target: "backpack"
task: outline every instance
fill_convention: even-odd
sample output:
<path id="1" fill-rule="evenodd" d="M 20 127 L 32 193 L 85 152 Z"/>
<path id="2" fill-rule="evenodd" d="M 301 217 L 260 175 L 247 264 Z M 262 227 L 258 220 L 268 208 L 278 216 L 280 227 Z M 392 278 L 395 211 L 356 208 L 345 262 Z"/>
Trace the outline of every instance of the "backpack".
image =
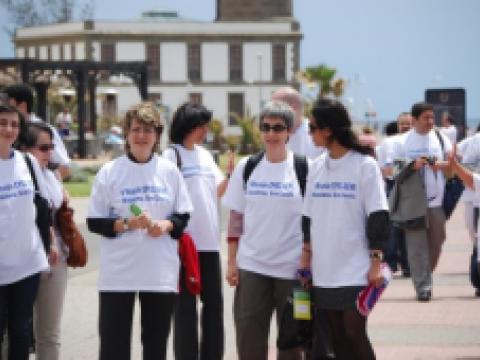
<path id="1" fill-rule="evenodd" d="M 295 154 L 294 155 L 294 167 L 297 179 L 299 184 L 300 190 L 302 197 L 303 197 L 305 193 L 307 174 L 308 176 L 308 166 L 307 157 Z M 247 183 L 253 171 L 262 159 L 264 155 L 263 151 L 250 156 L 247 161 L 243 172 L 243 176 L 244 188 L 246 188 Z"/>

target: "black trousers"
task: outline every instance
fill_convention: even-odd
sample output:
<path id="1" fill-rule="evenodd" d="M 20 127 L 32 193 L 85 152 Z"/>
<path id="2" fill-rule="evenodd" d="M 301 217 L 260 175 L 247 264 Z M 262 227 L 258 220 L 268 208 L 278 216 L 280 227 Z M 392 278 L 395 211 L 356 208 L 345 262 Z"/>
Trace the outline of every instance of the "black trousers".
<path id="1" fill-rule="evenodd" d="M 185 275 L 183 269 L 181 271 L 181 287 L 175 309 L 174 344 L 175 356 L 176 360 L 185 360 L 189 359 L 194 360 L 217 360 L 222 359 L 224 351 L 224 331 L 223 308 L 222 282 L 221 275 L 220 254 L 216 251 L 199 251 L 200 270 L 202 289 L 200 296 L 202 307 L 200 322 L 201 332 L 201 338 L 199 342 L 198 326 L 197 298 L 188 291 L 185 284 Z"/>
<path id="2" fill-rule="evenodd" d="M 130 360 L 131 352 L 131 342 L 133 311 L 136 292 L 100 292 L 99 328 L 100 338 L 100 360 Z M 141 339 L 143 347 L 143 360 L 157 360 L 166 359 L 167 341 L 173 312 L 175 297 L 175 293 L 147 292 L 138 292 L 141 312 Z"/>

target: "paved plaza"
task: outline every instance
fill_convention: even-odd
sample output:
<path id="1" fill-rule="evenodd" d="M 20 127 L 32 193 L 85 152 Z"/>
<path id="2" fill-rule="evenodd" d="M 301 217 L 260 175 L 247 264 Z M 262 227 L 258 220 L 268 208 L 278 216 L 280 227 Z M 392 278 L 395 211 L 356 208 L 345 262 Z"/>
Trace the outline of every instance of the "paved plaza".
<path id="1" fill-rule="evenodd" d="M 378 359 L 382 360 L 397 359 L 401 360 L 418 359 L 448 359 L 467 360 L 480 359 L 480 298 L 475 298 L 468 277 L 468 268 L 471 245 L 463 224 L 463 206 L 459 206 L 447 226 L 447 239 L 439 265 L 434 277 L 433 300 L 428 303 L 420 303 L 415 300 L 413 287 L 410 279 L 395 277 L 391 284 L 374 310 L 369 320 L 368 328 Z M 62 360 L 96 359 L 98 351 L 98 335 L 97 331 L 98 309 L 98 297 L 96 287 L 98 273 L 99 239 L 96 235 L 88 234 L 85 227 L 85 216 L 88 199 L 73 199 L 77 219 L 86 235 L 90 251 L 90 260 L 87 268 L 70 271 L 63 322 L 62 347 Z M 224 289 L 225 303 L 226 349 L 225 360 L 236 360 L 232 314 L 232 289 L 225 283 Z M 132 345 L 132 359 L 141 359 L 138 311 L 137 307 Z M 271 336 L 271 359 L 276 359 L 274 347 L 275 338 Z M 226 258 L 226 245 L 224 241 L 222 255 L 225 264 Z M 170 346 L 168 359 L 173 359 Z M 276 332 L 273 325 L 272 332 Z"/>

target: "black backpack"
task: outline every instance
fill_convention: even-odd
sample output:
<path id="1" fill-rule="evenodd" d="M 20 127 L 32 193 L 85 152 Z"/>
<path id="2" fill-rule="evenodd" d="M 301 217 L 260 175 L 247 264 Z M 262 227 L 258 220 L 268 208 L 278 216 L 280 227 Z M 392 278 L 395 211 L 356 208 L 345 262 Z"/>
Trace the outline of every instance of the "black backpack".
<path id="1" fill-rule="evenodd" d="M 299 185 L 302 197 L 303 197 L 305 193 L 307 174 L 308 176 L 308 166 L 307 157 L 295 154 L 294 155 L 294 167 L 297 178 Z M 264 155 L 263 151 L 250 156 L 247 161 L 244 169 L 243 174 L 244 188 L 246 188 L 246 185 L 253 171 L 262 159 Z"/>

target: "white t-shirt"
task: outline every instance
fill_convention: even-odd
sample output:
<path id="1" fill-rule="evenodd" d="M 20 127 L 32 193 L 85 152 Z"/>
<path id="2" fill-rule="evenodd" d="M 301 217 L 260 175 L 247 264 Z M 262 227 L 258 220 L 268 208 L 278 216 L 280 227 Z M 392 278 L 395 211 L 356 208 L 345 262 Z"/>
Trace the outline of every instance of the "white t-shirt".
<path id="1" fill-rule="evenodd" d="M 36 208 L 33 201 L 34 193 L 34 185 L 22 152 L 14 151 L 14 156 L 7 160 L 0 160 L 0 285 L 13 283 L 34 274 L 48 269 L 48 263 L 39 232 L 35 222 L 36 216 Z M 33 166 L 40 192 L 46 198 L 46 192 L 40 168 L 34 157 L 29 155 Z"/>
<path id="2" fill-rule="evenodd" d="M 296 271 L 299 265 L 303 236 L 301 228 L 302 197 L 294 168 L 293 153 L 289 151 L 286 160 L 278 163 L 272 163 L 264 156 L 251 173 L 246 188 L 244 187 L 243 174 L 247 158 L 242 159 L 234 170 L 223 198 L 223 204 L 228 208 L 243 214 L 244 224 L 243 233 L 239 241 L 237 256 L 237 263 L 239 268 L 269 276 L 286 279 L 294 279 Z"/>
<path id="3" fill-rule="evenodd" d="M 217 200 L 217 186 L 223 181 L 224 177 L 214 160 L 211 154 L 207 150 L 200 146 L 195 145 L 193 150 L 189 150 L 180 145 L 174 145 L 179 152 L 182 166 L 181 171 L 187 187 L 194 209 L 190 217 L 186 231 L 190 234 L 194 241 L 198 251 L 220 251 L 219 243 L 220 237 Z M 163 151 L 163 157 L 177 165 L 177 160 L 175 150 L 168 148 Z"/>
<path id="4" fill-rule="evenodd" d="M 47 123 L 53 133 L 53 139 L 54 149 L 51 158 L 51 162 L 63 166 L 70 166 L 71 161 L 68 155 L 68 153 L 62 139 L 58 133 L 56 128 Z M 33 122 L 44 122 L 40 118 L 31 112 L 29 120 Z"/>
<path id="5" fill-rule="evenodd" d="M 104 218 L 131 217 L 130 204 L 136 204 L 154 220 L 165 219 L 173 213 L 188 213 L 193 210 L 184 181 L 176 166 L 155 154 L 148 163 L 134 163 L 124 155 L 104 165 L 94 180 L 88 214 L 90 218 Z M 103 238 L 101 242 L 101 253 L 99 283 L 99 291 L 144 291 L 177 292 L 179 268 L 178 243 L 167 234 L 157 237 L 151 237 L 146 230 L 131 230 L 119 234 L 114 238 Z"/>
<path id="6" fill-rule="evenodd" d="M 308 158 L 313 160 L 321 154 L 324 150 L 324 148 L 315 145 L 309 133 L 308 119 L 304 119 L 299 127 L 295 131 L 295 132 L 289 135 L 289 139 L 287 145 L 288 148 L 298 155 L 306 156 Z"/>
<path id="7" fill-rule="evenodd" d="M 439 160 L 445 160 L 447 157 L 447 153 L 451 152 L 452 146 L 448 138 L 440 132 L 439 133 L 443 140 L 444 144 L 444 148 L 442 152 L 442 147 L 435 130 L 431 130 L 428 134 L 419 134 L 414 129 L 412 129 L 403 134 L 395 152 L 395 158 L 406 158 L 410 160 L 414 160 L 423 156 L 430 157 L 435 157 Z M 425 187 L 429 208 L 441 206 L 442 204 L 445 185 L 445 179 L 442 171 L 438 171 L 434 172 L 429 166 L 424 166 L 422 170 L 424 173 L 424 179 Z"/>
<path id="8" fill-rule="evenodd" d="M 461 149 L 463 150 L 461 154 L 462 156 L 462 163 L 468 165 L 478 168 L 480 165 L 480 133 L 477 133 L 462 141 Z M 480 195 L 476 192 L 467 187 L 466 187 L 462 195 L 462 201 L 472 201 L 476 207 L 480 204 Z M 462 144 L 467 141 L 466 145 Z"/>
<path id="9" fill-rule="evenodd" d="M 457 142 L 457 130 L 456 126 L 452 125 L 451 125 L 447 127 L 440 127 L 439 130 L 449 139 L 452 144 Z"/>
<path id="10" fill-rule="evenodd" d="M 400 140 L 400 135 L 392 135 L 394 136 L 389 136 L 383 139 L 383 141 L 377 146 L 375 151 L 376 153 L 376 157 L 379 167 L 382 169 L 393 166 L 394 157 L 394 153 L 398 143 Z M 393 177 L 387 177 L 390 179 Z"/>
<path id="11" fill-rule="evenodd" d="M 303 214 L 311 218 L 311 238 L 312 260 L 311 264 L 314 286 L 323 287 L 362 286 L 368 283 L 367 276 L 370 266 L 368 242 L 366 234 L 366 226 L 368 215 L 373 212 L 388 209 L 383 180 L 378 166 L 373 158 L 353 151 L 349 152 L 339 159 L 331 159 L 328 154 L 324 154 L 314 161 L 308 175 Z"/>

